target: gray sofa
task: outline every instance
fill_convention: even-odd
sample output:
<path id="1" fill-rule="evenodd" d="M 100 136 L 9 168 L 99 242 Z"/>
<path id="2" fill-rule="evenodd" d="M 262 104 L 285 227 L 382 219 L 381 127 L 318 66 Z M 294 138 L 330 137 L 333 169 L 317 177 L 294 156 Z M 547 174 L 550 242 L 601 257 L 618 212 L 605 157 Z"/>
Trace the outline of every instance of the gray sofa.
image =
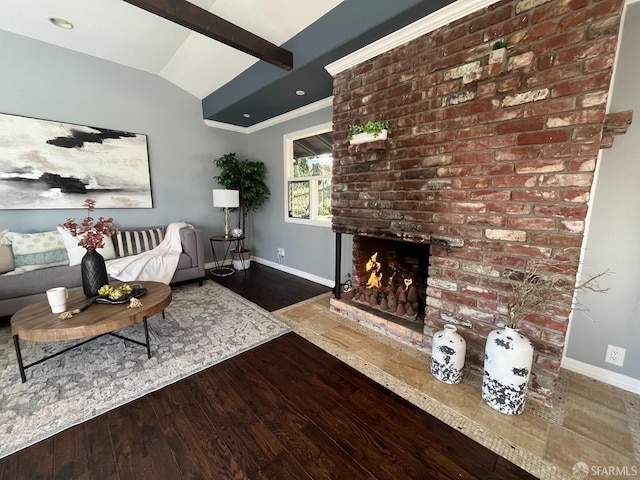
<path id="1" fill-rule="evenodd" d="M 63 286 L 67 288 L 82 287 L 80 265 L 70 266 L 66 265 L 47 268 L 31 271 L 16 275 L 0 275 L 0 317 L 12 315 L 23 307 L 46 299 L 45 291 L 49 288 Z M 198 229 L 184 228 L 180 230 L 180 235 L 183 251 L 171 283 L 194 280 L 198 280 L 201 286 L 205 275 L 204 258 L 204 250 L 201 233 Z"/>

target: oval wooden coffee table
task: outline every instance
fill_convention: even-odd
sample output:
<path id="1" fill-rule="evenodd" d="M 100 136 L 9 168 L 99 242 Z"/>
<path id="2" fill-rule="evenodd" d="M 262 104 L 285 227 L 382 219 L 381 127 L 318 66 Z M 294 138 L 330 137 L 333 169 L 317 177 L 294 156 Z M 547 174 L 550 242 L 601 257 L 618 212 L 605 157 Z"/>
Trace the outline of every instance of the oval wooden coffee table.
<path id="1" fill-rule="evenodd" d="M 144 281 L 142 282 L 130 282 L 130 284 L 138 284 L 147 289 L 147 293 L 139 298 L 143 307 L 135 308 L 127 308 L 130 303 L 116 304 L 104 304 L 94 303 L 84 310 L 68 319 L 60 319 L 58 314 L 52 313 L 47 301 L 37 303 L 23 308 L 11 317 L 11 327 L 22 383 L 26 381 L 25 370 L 95 339 L 108 334 L 139 345 L 146 347 L 148 358 L 151 358 L 147 319 L 161 311 L 164 319 L 164 310 L 172 300 L 171 288 L 164 283 Z M 24 366 L 20 348 L 19 340 L 42 342 L 51 342 L 87 338 L 91 338 Z M 122 336 L 112 332 L 142 322 L 144 323 L 145 343 Z M 69 291 L 67 306 L 67 312 L 85 307 L 92 300 L 84 296 L 82 289 Z M 121 283 L 113 283 L 115 287 Z"/>

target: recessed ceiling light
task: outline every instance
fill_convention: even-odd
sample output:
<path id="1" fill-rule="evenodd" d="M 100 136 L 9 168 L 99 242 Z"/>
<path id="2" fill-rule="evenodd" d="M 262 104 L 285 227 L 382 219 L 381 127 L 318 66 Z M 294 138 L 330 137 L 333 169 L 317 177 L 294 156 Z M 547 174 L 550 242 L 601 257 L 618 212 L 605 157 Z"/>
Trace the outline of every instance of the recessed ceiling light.
<path id="1" fill-rule="evenodd" d="M 304 96 L 306 92 L 303 90 L 298 90 L 294 93 L 296 93 L 296 95 L 300 96 Z"/>
<path id="2" fill-rule="evenodd" d="M 243 117 L 246 118 L 250 118 L 251 116 L 251 114 L 247 113 L 243 113 Z"/>
<path id="3" fill-rule="evenodd" d="M 50 22 L 54 25 L 60 28 L 67 29 L 73 29 L 74 25 L 68 21 L 64 19 L 57 17 L 48 17 L 49 22 Z"/>

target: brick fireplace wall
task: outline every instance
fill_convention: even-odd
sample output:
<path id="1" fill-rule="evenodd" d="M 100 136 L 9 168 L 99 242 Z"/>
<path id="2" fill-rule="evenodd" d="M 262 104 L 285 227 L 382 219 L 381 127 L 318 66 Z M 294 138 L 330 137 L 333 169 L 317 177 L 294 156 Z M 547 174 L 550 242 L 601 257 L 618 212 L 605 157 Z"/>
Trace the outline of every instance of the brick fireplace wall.
<path id="1" fill-rule="evenodd" d="M 624 0 L 504 0 L 335 75 L 333 119 L 334 123 L 333 229 L 337 232 L 426 243 L 431 245 L 424 342 L 428 348 L 433 333 L 449 322 L 459 325 L 459 331 L 467 339 L 467 368 L 482 369 L 486 336 L 504 318 L 505 304 L 510 288 L 505 276 L 511 270 L 521 270 L 542 259 L 561 263 L 571 281 L 576 278 L 589 200 L 599 149 L 611 145 L 611 132 L 618 133 L 620 123 L 628 125 L 631 116 L 607 116 L 606 108 Z M 522 321 L 518 328 L 532 340 L 536 350 L 530 394 L 548 403 L 552 397 L 560 366 L 570 310 L 570 299 L 564 304 L 557 304 Z M 382 118 L 389 121 L 392 131 L 387 140 L 352 146 L 347 141 L 348 125 Z M 506 60 L 488 63 L 493 43 L 501 38 L 508 43 Z"/>

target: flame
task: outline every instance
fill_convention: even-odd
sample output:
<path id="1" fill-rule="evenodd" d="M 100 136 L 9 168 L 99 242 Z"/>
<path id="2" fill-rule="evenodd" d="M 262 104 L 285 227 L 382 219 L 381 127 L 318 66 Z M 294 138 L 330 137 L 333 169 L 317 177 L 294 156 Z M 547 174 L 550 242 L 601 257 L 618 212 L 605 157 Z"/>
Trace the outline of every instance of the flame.
<path id="1" fill-rule="evenodd" d="M 368 281 L 366 287 L 371 288 L 381 288 L 382 273 L 380 273 L 381 265 L 377 260 L 378 251 L 371 256 L 366 265 L 366 271 L 371 273 Z"/>
<path id="2" fill-rule="evenodd" d="M 405 291 L 407 291 L 412 284 L 413 282 L 412 278 L 404 278 Z"/>

